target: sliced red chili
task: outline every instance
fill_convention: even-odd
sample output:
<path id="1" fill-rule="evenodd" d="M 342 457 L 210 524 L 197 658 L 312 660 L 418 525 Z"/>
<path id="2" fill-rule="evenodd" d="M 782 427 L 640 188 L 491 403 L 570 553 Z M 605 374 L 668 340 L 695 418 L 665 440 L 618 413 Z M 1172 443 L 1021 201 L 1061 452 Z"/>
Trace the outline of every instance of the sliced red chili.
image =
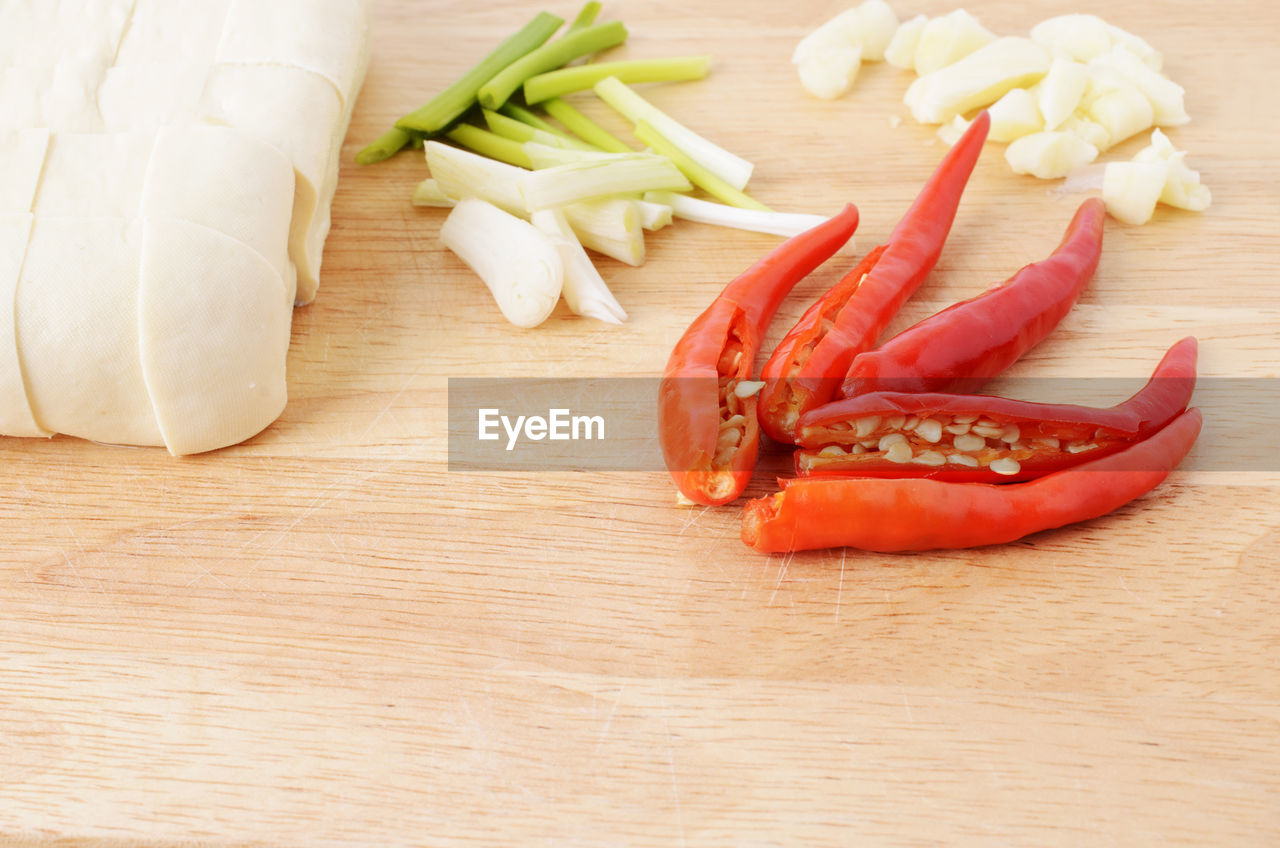
<path id="1" fill-rule="evenodd" d="M 788 482 L 782 491 L 745 504 L 741 536 L 746 544 L 762 552 L 782 552 L 847 546 L 879 552 L 963 548 L 1010 542 L 1036 532 L 1103 516 L 1158 486 L 1191 449 L 1203 423 L 1198 409 L 1184 412 L 1156 434 L 1117 453 L 1025 483 L 998 485 L 911 478 L 904 479 L 807 477 Z"/>
<path id="2" fill-rule="evenodd" d="M 658 408 L 660 441 L 666 464 L 681 493 L 697 503 L 711 505 L 726 503 L 738 497 L 749 481 L 757 457 L 759 436 L 754 392 L 740 396 L 740 384 L 749 378 L 766 328 L 782 299 L 796 284 L 848 241 L 858 225 L 858 210 L 849 204 L 839 215 L 785 242 L 730 283 L 711 305 L 695 319 L 674 348 L 660 384 Z"/>
<path id="3" fill-rule="evenodd" d="M 804 414 L 797 430 L 796 471 L 801 475 L 924 477 L 955 481 L 1007 482 L 1028 480 L 1120 451 L 1150 436 L 1187 408 L 1195 383 L 1196 339 L 1187 337 L 1170 348 L 1144 387 L 1129 399 L 1110 408 L 1038 403 L 987 396 L 928 393 L 877 392 L 835 401 Z"/>
<path id="4" fill-rule="evenodd" d="M 965 391 L 975 391 L 985 382 L 999 375 L 1048 334 L 1070 310 L 1093 275 L 1101 256 L 1105 207 L 1100 199 L 1090 198 L 1078 208 L 1056 250 L 1047 259 L 1027 265 L 1009 279 L 977 296 L 953 305 L 910 327 L 874 350 L 862 353 L 853 360 L 839 393 L 843 398 L 874 391 L 943 392 L 963 387 Z"/>
<path id="5" fill-rule="evenodd" d="M 775 440 L 790 444 L 799 415 L 833 398 L 855 355 L 869 349 L 906 300 L 914 293 L 937 261 L 953 221 L 964 187 L 981 151 L 991 122 L 984 111 L 949 151 L 885 245 L 877 248 L 804 314 L 767 362 L 761 375 L 766 384 L 760 395 L 760 426 Z"/>

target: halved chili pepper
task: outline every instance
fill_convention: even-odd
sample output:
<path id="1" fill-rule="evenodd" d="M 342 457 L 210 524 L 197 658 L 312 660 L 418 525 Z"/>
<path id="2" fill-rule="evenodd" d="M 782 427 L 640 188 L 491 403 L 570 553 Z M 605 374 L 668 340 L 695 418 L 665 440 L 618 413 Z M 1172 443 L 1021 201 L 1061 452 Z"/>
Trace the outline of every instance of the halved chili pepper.
<path id="1" fill-rule="evenodd" d="M 803 415 L 797 430 L 796 472 L 801 475 L 924 477 L 955 481 L 1007 482 L 1029 480 L 1122 450 L 1158 431 L 1187 407 L 1195 385 L 1196 339 L 1187 337 L 1170 348 L 1144 387 L 1129 399 L 1109 408 L 1037 403 L 987 396 L 928 393 L 879 392 L 838 400 Z"/>
<path id="2" fill-rule="evenodd" d="M 991 121 L 984 111 L 950 150 L 886 243 L 874 250 L 802 316 L 767 361 L 761 375 L 766 384 L 759 397 L 760 426 L 775 440 L 790 444 L 799 415 L 832 399 L 855 356 L 869 349 L 905 301 L 915 292 L 939 258 L 964 188 L 980 154 Z"/>
<path id="3" fill-rule="evenodd" d="M 759 438 L 754 387 L 741 386 L 749 379 L 765 330 L 782 299 L 798 281 L 818 267 L 848 241 L 858 225 L 858 211 L 851 203 L 838 215 L 782 244 L 726 286 L 716 300 L 691 324 L 673 350 L 660 384 L 658 405 L 659 437 L 666 464 L 682 495 L 697 503 L 716 506 L 737 498 L 750 480 L 757 454 Z"/>
<path id="4" fill-rule="evenodd" d="M 1005 370 L 1041 340 L 1065 317 L 1095 272 L 1101 254 L 1105 206 L 1099 198 L 1089 198 L 1078 208 L 1056 250 L 1047 259 L 1025 266 L 1006 281 L 973 298 L 956 303 L 905 330 L 876 349 L 862 353 L 854 359 L 839 393 L 843 398 L 875 391 L 921 392 L 973 391 Z"/>
<path id="5" fill-rule="evenodd" d="M 742 538 L 746 544 L 763 552 L 781 552 L 846 546 L 882 552 L 962 548 L 1010 542 L 1033 533 L 1102 516 L 1155 488 L 1188 453 L 1200 431 L 1202 420 L 1199 410 L 1190 408 L 1153 436 L 1112 455 L 1027 482 L 1004 485 L 950 482 L 928 479 L 843 478 L 811 477 L 789 481 L 781 492 L 749 501 L 744 507 Z"/>

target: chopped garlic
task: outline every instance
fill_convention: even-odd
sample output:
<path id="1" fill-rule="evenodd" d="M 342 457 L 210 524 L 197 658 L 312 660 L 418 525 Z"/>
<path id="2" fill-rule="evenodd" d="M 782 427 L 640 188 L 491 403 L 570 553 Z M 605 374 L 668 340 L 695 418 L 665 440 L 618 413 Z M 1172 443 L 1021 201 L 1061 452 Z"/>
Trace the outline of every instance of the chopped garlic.
<path id="1" fill-rule="evenodd" d="M 820 99 L 833 100 L 848 92 L 852 87 L 860 69 L 862 54 L 862 48 L 845 44 L 830 46 L 809 51 L 797 65 L 797 72 L 802 85 L 809 92 Z"/>
<path id="2" fill-rule="evenodd" d="M 913 59 L 914 69 L 922 76 L 952 64 L 996 40 L 995 34 L 986 29 L 973 15 L 963 9 L 958 9 L 950 13 L 930 20 L 925 25 L 918 39 Z"/>
<path id="3" fill-rule="evenodd" d="M 1039 110 L 1043 118 L 1045 130 L 1055 130 L 1075 111 L 1083 96 L 1089 80 L 1089 72 L 1086 65 L 1068 58 L 1058 57 L 1053 60 L 1050 70 L 1037 86 L 1036 99 Z"/>
<path id="4" fill-rule="evenodd" d="M 1015 173 L 1032 175 L 1041 179 L 1055 179 L 1064 177 L 1074 170 L 1096 159 L 1098 150 L 1075 134 L 1057 131 L 1050 131 L 1029 134 L 1012 142 L 1005 151 L 1005 158 Z"/>
<path id="5" fill-rule="evenodd" d="M 993 103 L 1010 90 L 1037 82 L 1049 69 L 1052 59 L 1046 50 L 1028 39 L 1016 37 L 1005 37 L 992 42 L 954 63 L 918 78 L 907 90 L 903 101 L 911 110 L 914 118 L 921 123 L 940 124 L 953 117 Z"/>
<path id="6" fill-rule="evenodd" d="M 1197 212 L 1206 210 L 1211 202 L 1210 188 L 1200 183 L 1200 174 L 1185 164 L 1186 151 L 1178 151 L 1164 133 L 1157 129 L 1152 132 L 1151 145 L 1135 154 L 1133 162 L 1166 162 L 1170 170 L 1159 200 L 1166 205 Z"/>
<path id="7" fill-rule="evenodd" d="M 1184 107 L 1185 90 L 1144 63 L 1140 57 L 1123 44 L 1117 44 L 1109 54 L 1110 64 L 1149 99 L 1154 111 L 1154 123 L 1159 126 L 1173 126 L 1187 123 L 1190 119 Z"/>
<path id="8" fill-rule="evenodd" d="M 963 135 L 971 123 L 960 115 L 956 115 L 951 122 L 941 125 L 936 132 L 937 137 L 949 146 L 954 145 Z"/>
<path id="9" fill-rule="evenodd" d="M 1103 183 L 1103 198 L 1108 212 L 1117 219 L 1129 224 L 1140 225 L 1147 223 L 1154 214 L 1155 207 L 1162 193 L 1169 174 L 1169 165 L 1164 162 L 1109 162 L 1105 169 Z"/>
<path id="10" fill-rule="evenodd" d="M 1021 137 L 1044 129 L 1044 121 L 1035 96 L 1026 88 L 1016 88 L 1009 91 L 988 108 L 991 124 L 988 136 L 989 140 L 997 142 L 1010 142 Z"/>
<path id="11" fill-rule="evenodd" d="M 1058 130 L 1076 135 L 1102 152 L 1112 147 L 1110 133 L 1098 123 L 1076 112 L 1059 125 Z"/>
<path id="12" fill-rule="evenodd" d="M 1087 108 L 1085 116 L 1097 123 L 1108 133 L 1109 144 L 1113 146 L 1140 132 L 1152 127 L 1154 119 L 1154 111 L 1150 102 L 1142 92 L 1133 86 L 1125 86 L 1114 90 L 1098 98 Z"/>
<path id="13" fill-rule="evenodd" d="M 1113 40 L 1109 25 L 1099 17 L 1089 14 L 1067 14 L 1045 20 L 1033 27 L 1030 34 L 1032 40 L 1054 53 L 1066 55 L 1077 61 L 1085 62 L 1110 50 Z"/>
<path id="14" fill-rule="evenodd" d="M 892 38 L 885 50 L 884 59 L 889 64 L 905 70 L 914 70 L 914 58 L 916 49 L 928 19 L 926 15 L 921 14 L 901 24 L 894 33 Z"/>
<path id="15" fill-rule="evenodd" d="M 885 51 L 898 27 L 897 17 L 885 0 L 867 0 L 860 5 L 845 11 L 823 24 L 804 38 L 795 48 L 792 58 L 803 86 L 814 95 L 824 99 L 835 99 L 849 90 L 855 81 L 862 60 L 878 61 L 884 58 Z"/>

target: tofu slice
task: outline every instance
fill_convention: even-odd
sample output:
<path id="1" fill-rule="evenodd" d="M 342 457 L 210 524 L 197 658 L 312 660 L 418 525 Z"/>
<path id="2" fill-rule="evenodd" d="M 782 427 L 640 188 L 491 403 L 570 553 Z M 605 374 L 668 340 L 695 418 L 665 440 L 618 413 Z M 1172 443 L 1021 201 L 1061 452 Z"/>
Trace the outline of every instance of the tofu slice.
<path id="1" fill-rule="evenodd" d="M 105 217 L 130 219 L 138 216 L 144 179 L 155 141 L 155 132 L 85 133 L 55 132 L 51 136 L 42 176 L 35 197 L 33 210 L 38 217 Z"/>
<path id="2" fill-rule="evenodd" d="M 134 0 L 132 15 L 115 57 L 114 66 L 118 68 L 174 63 L 181 63 L 206 69 L 212 65 L 230 0 L 199 0 L 195 2 L 175 2 L 171 0 Z"/>
<path id="3" fill-rule="evenodd" d="M 137 219 L 73 217 L 57 218 L 36 216 L 16 294 L 16 338 L 32 414 L 42 429 L 108 443 L 138 445 L 163 445 L 142 371 L 139 349 L 138 274 L 142 229 Z"/>
<path id="4" fill-rule="evenodd" d="M 34 216 L 26 214 L 0 216 L 0 435 L 28 437 L 53 435 L 38 424 L 30 407 L 17 344 L 15 317 L 16 293 Z"/>
<path id="5" fill-rule="evenodd" d="M 287 254 L 295 192 L 294 168 L 288 158 L 276 148 L 235 129 L 218 126 L 186 125 L 158 129 L 142 195 L 141 214 L 146 218 L 172 218 L 200 224 L 230 236 L 258 252 L 281 277 L 289 305 L 293 303 L 295 280 Z"/>
<path id="6" fill-rule="evenodd" d="M 164 61 L 117 66 L 109 69 L 97 91 L 97 103 L 104 130 L 110 132 L 137 130 L 153 130 L 166 125 L 192 123 L 196 119 L 197 108 L 210 66 L 179 61 Z"/>
<path id="7" fill-rule="evenodd" d="M 6 0 L 0 7 L 0 17 L 6 24 L 0 28 L 0 54 L 6 65 L 32 67 L 53 64 L 57 57 L 75 57 L 79 61 L 96 68 L 99 75 L 112 64 L 119 48 L 122 35 L 132 15 L 135 0 Z"/>
<path id="8" fill-rule="evenodd" d="M 285 369 L 292 309 L 283 294 L 278 273 L 259 253 L 227 235 L 189 222 L 155 218 L 145 220 L 140 272 L 138 332 L 142 368 L 164 444 L 174 456 L 202 452 L 241 442 L 264 429 L 282 413 L 286 399 Z"/>
<path id="9" fill-rule="evenodd" d="M 206 83 L 200 109 L 202 120 L 232 127 L 265 144 L 278 148 L 292 163 L 295 177 L 289 256 L 297 270 L 297 302 L 308 303 L 315 297 L 329 220 L 328 209 L 336 181 L 337 151 L 345 134 L 344 110 L 338 91 L 328 79 L 301 68 L 266 65 L 223 65 L 214 66 Z"/>
<path id="10" fill-rule="evenodd" d="M 305 69 L 328 79 L 338 91 L 344 106 L 354 99 L 363 77 L 370 19 L 370 6 L 367 0 L 231 0 L 215 56 L 218 64 L 275 65 Z"/>
<path id="11" fill-rule="evenodd" d="M 104 128 L 96 103 L 96 92 L 102 78 L 103 69 L 85 67 L 72 58 L 54 65 L 0 67 L 0 130 L 18 130 L 36 127 L 75 132 L 100 132 Z"/>
<path id="12" fill-rule="evenodd" d="M 0 215 L 27 213 L 31 211 L 37 186 L 43 169 L 51 133 L 46 129 L 24 129 L 0 132 Z"/>

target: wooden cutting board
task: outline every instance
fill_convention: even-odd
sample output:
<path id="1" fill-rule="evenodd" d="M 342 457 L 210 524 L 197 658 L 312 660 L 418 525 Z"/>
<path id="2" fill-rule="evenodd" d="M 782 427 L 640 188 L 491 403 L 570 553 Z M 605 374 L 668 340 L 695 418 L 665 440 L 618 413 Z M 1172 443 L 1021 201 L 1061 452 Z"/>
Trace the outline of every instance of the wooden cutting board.
<path id="1" fill-rule="evenodd" d="M 348 163 L 362 144 L 452 79 L 542 6 L 523 3 L 379 2 L 374 57 L 347 143 L 319 299 L 294 315 L 288 410 L 272 428 L 245 445 L 190 459 L 69 440 L 0 442 L 7 492 L 0 506 L 0 844 L 211 845 L 1273 845 L 1280 841 L 1280 466 L 1262 431 L 1276 416 L 1278 98 L 1277 7 L 1262 2 L 1114 4 L 975 0 L 967 8 L 997 33 L 1020 34 L 1050 15 L 1092 10 L 1143 36 L 1165 53 L 1167 73 L 1186 87 L 1192 123 L 1170 132 L 1215 193 L 1204 216 L 1164 209 L 1143 229 L 1108 223 L 1104 260 L 1081 304 L 1012 376 L 1143 376 L 1178 337 L 1199 336 L 1206 431 L 1184 469 L 1146 498 L 1108 517 L 997 548 L 900 556 L 835 551 L 789 556 L 759 556 L 738 542 L 739 509 L 677 508 L 667 476 L 657 471 L 468 472 L 447 470 L 447 380 L 464 377 L 655 377 L 683 329 L 725 283 L 778 240 L 685 223 L 654 235 L 644 268 L 600 263 L 631 321 L 617 328 L 559 313 L 533 332 L 506 325 L 482 285 L 437 243 L 443 212 L 412 208 L 407 197 L 426 169 L 417 154 L 365 169 Z M 863 250 L 883 240 L 945 149 L 900 105 L 910 74 L 867 64 L 850 96 L 821 103 L 801 90 L 788 59 L 800 36 L 845 7 L 840 2 L 692 1 L 606 4 L 632 31 L 625 56 L 712 54 L 713 74 L 703 82 L 649 89 L 659 106 L 757 165 L 751 192 L 777 209 L 831 213 L 849 199 L 860 205 Z M 942 260 L 897 326 L 978 291 L 1052 250 L 1079 197 L 1010 173 L 994 144 L 979 162 Z M 774 340 L 840 272 L 830 265 L 799 286 L 774 325 Z M 893 3 L 900 16 L 951 11 L 941 0 Z M 1126 159 L 1144 143 L 1137 138 L 1111 154 Z"/>

